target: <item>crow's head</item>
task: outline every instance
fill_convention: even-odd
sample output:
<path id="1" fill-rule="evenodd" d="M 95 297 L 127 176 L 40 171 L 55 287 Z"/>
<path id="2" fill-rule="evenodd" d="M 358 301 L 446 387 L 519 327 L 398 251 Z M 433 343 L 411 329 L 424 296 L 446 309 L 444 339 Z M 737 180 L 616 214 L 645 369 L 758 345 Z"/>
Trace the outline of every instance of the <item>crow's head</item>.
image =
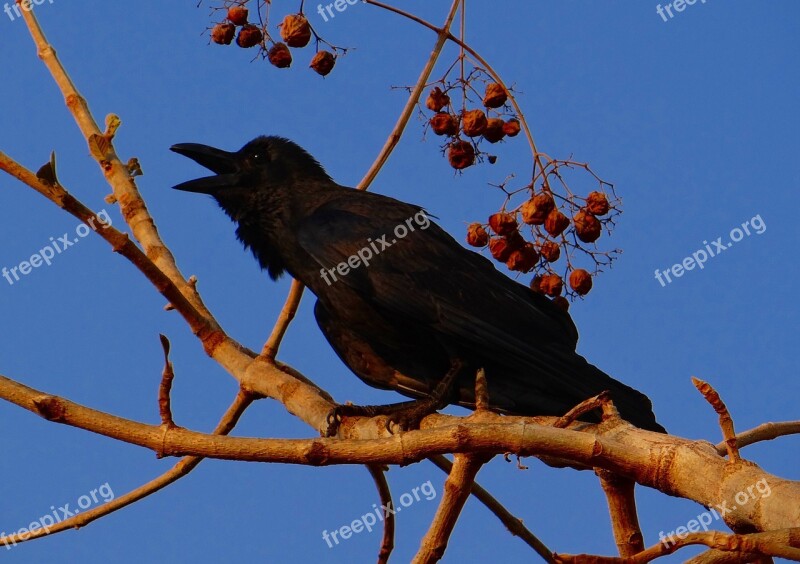
<path id="1" fill-rule="evenodd" d="M 279 187 L 288 187 L 295 183 L 312 180 L 330 180 L 329 176 L 315 159 L 298 145 L 284 138 L 273 136 L 261 136 L 249 142 L 237 152 L 230 152 L 205 145 L 192 143 L 174 144 L 170 149 L 193 160 L 217 174 L 175 185 L 175 189 L 192 192 L 209 194 L 220 200 L 233 196 L 244 197 L 247 192 L 266 191 Z"/>
<path id="2" fill-rule="evenodd" d="M 334 184 L 322 167 L 310 154 L 296 144 L 284 138 L 272 136 L 262 136 L 253 140 L 236 152 L 230 152 L 204 145 L 191 143 L 173 145 L 170 149 L 193 160 L 216 174 L 189 181 L 173 186 L 178 190 L 212 195 L 230 218 L 238 224 L 236 235 L 246 248 L 250 248 L 263 268 L 268 270 L 274 280 L 285 268 L 284 249 L 297 245 L 286 238 L 291 232 L 290 227 L 305 205 L 312 205 L 319 190 L 326 191 Z"/>

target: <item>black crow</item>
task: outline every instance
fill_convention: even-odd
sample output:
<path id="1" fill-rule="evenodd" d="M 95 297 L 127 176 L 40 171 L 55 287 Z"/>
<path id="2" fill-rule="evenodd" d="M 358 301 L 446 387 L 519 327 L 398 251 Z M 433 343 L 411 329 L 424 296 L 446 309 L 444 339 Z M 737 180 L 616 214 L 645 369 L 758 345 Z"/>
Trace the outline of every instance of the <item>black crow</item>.
<path id="1" fill-rule="evenodd" d="M 338 406 L 330 423 L 348 414 L 386 414 L 403 428 L 413 427 L 423 416 L 451 403 L 474 408 L 476 370 L 485 369 L 490 406 L 500 412 L 521 415 L 563 415 L 578 403 L 607 390 L 624 419 L 641 428 L 665 432 L 656 421 L 648 397 L 603 373 L 575 352 L 578 334 L 571 317 L 548 299 L 497 271 L 488 259 L 465 248 L 431 220 L 420 207 L 376 194 L 339 186 L 309 153 L 284 137 L 258 137 L 234 153 L 199 144 L 176 144 L 170 149 L 194 160 L 216 175 L 178 184 L 175 189 L 210 194 L 237 225 L 236 235 L 274 280 L 286 271 L 317 295 L 314 313 L 320 329 L 343 362 L 368 385 L 393 390 L 418 400 L 378 407 Z M 597 414 L 587 414 L 586 420 L 597 420 Z"/>

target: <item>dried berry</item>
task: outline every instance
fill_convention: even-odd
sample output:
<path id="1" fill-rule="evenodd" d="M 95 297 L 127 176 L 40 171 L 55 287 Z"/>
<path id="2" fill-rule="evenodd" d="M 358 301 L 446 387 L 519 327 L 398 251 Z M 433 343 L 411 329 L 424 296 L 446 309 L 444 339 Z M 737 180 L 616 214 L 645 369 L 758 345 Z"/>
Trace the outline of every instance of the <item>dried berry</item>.
<path id="1" fill-rule="evenodd" d="M 523 204 L 520 209 L 524 223 L 531 225 L 540 225 L 544 223 L 549 213 L 556 206 L 553 197 L 548 193 L 544 192 L 535 196 Z"/>
<path id="2" fill-rule="evenodd" d="M 553 209 L 548 215 L 544 223 L 545 229 L 551 236 L 555 237 L 561 234 L 569 226 L 570 222 L 566 216 L 557 209 Z"/>
<path id="3" fill-rule="evenodd" d="M 541 245 L 539 251 L 542 257 L 548 262 L 552 263 L 557 261 L 560 257 L 561 247 L 555 242 L 551 241 L 547 241 Z"/>
<path id="4" fill-rule="evenodd" d="M 543 279 L 543 275 L 537 275 L 530 281 L 530 288 L 535 292 L 540 293 L 544 293 L 541 287 L 541 284 Z"/>
<path id="5" fill-rule="evenodd" d="M 431 118 L 430 123 L 432 130 L 438 135 L 445 135 L 452 136 L 456 134 L 458 130 L 458 121 L 457 117 L 451 114 L 443 112 L 439 112 Z"/>
<path id="6" fill-rule="evenodd" d="M 535 267 L 539 260 L 539 255 L 531 243 L 526 243 L 518 249 L 514 250 L 506 261 L 507 266 L 511 271 L 525 272 L 525 273 L 529 272 Z"/>
<path id="7" fill-rule="evenodd" d="M 234 6 L 229 8 L 227 14 L 227 19 L 235 25 L 242 26 L 247 24 L 248 18 L 248 9 L 243 6 Z"/>
<path id="8" fill-rule="evenodd" d="M 503 124 L 503 130 L 506 136 L 511 137 L 515 136 L 519 133 L 521 128 L 519 120 L 515 119 L 511 119 Z"/>
<path id="9" fill-rule="evenodd" d="M 237 45 L 243 48 L 251 48 L 261 43 L 263 36 L 261 31 L 256 25 L 246 24 L 240 30 L 236 40 Z"/>
<path id="10" fill-rule="evenodd" d="M 271 64 L 279 68 L 286 68 L 290 66 L 292 62 L 292 56 L 287 46 L 283 43 L 276 43 L 268 50 L 267 57 Z"/>
<path id="11" fill-rule="evenodd" d="M 445 107 L 450 104 L 450 97 L 442 91 L 439 87 L 434 87 L 429 94 L 426 100 L 426 107 L 435 112 L 440 112 Z"/>
<path id="12" fill-rule="evenodd" d="M 471 143 L 459 140 L 450 144 L 448 150 L 448 161 L 453 168 L 459 170 L 469 167 L 475 162 L 475 152 Z"/>
<path id="13" fill-rule="evenodd" d="M 323 50 L 316 53 L 309 66 L 316 72 L 322 76 L 325 76 L 329 74 L 335 65 L 335 57 L 332 53 Z"/>
<path id="14" fill-rule="evenodd" d="M 506 262 L 515 249 L 511 242 L 506 237 L 495 237 L 490 239 L 489 244 L 489 249 L 492 256 L 499 262 Z"/>
<path id="15" fill-rule="evenodd" d="M 559 275 L 554 274 L 543 275 L 540 285 L 542 292 L 549 296 L 554 297 L 560 295 L 563 290 L 563 281 Z"/>
<path id="16" fill-rule="evenodd" d="M 568 311 L 569 307 L 569 301 L 565 297 L 561 296 L 557 296 L 552 299 L 553 304 L 564 311 Z"/>
<path id="17" fill-rule="evenodd" d="M 570 286 L 578 295 L 585 295 L 591 290 L 593 282 L 592 283 L 592 278 L 588 271 L 581 269 L 576 269 L 570 274 L 569 281 Z"/>
<path id="18" fill-rule="evenodd" d="M 514 213 L 499 212 L 490 216 L 488 222 L 491 229 L 498 235 L 505 236 L 516 232 L 519 227 Z"/>
<path id="19" fill-rule="evenodd" d="M 593 191 L 588 195 L 586 207 L 593 215 L 598 216 L 604 215 L 609 212 L 610 206 L 608 200 L 605 194 L 597 191 Z"/>
<path id="20" fill-rule="evenodd" d="M 289 47 L 301 48 L 306 46 L 309 42 L 311 37 L 311 28 L 309 22 L 303 14 L 288 14 L 279 26 L 281 29 L 280 33 L 283 40 Z"/>
<path id="21" fill-rule="evenodd" d="M 235 25 L 228 23 L 224 23 L 215 25 L 211 33 L 211 38 L 214 43 L 227 45 L 231 43 L 235 34 Z"/>
<path id="22" fill-rule="evenodd" d="M 469 225 L 467 232 L 467 242 L 470 246 L 479 247 L 483 247 L 487 245 L 489 241 L 489 236 L 487 232 L 481 224 L 476 222 Z"/>
<path id="23" fill-rule="evenodd" d="M 596 241 L 599 237 L 601 233 L 601 223 L 590 211 L 581 209 L 573 218 L 575 226 L 575 231 L 579 239 L 584 242 L 589 243 Z"/>
<path id="24" fill-rule="evenodd" d="M 504 124 L 503 120 L 499 118 L 489 118 L 487 121 L 487 126 L 483 133 L 484 138 L 491 143 L 495 143 L 501 140 L 505 135 L 503 128 Z"/>
<path id="25" fill-rule="evenodd" d="M 495 164 L 497 160 L 497 156 L 495 155 L 489 155 L 488 154 L 487 159 L 490 164 Z"/>
<path id="26" fill-rule="evenodd" d="M 479 109 L 474 109 L 476 110 L 465 111 L 462 116 L 462 126 L 464 134 L 470 137 L 475 137 L 481 135 L 485 131 L 488 121 L 484 112 Z"/>
<path id="27" fill-rule="evenodd" d="M 506 91 L 502 86 L 496 83 L 489 83 L 486 87 L 485 94 L 483 101 L 484 106 L 488 108 L 497 108 L 504 105 L 508 97 Z"/>

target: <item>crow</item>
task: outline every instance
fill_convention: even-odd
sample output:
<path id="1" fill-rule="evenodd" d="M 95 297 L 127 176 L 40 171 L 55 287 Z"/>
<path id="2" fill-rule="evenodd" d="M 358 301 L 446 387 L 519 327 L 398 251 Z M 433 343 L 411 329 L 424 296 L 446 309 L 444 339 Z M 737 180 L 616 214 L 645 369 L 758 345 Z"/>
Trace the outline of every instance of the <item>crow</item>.
<path id="1" fill-rule="evenodd" d="M 360 191 L 337 184 L 311 155 L 292 141 L 276 136 L 260 136 L 233 153 L 193 142 L 170 147 L 216 174 L 178 184 L 174 189 L 211 195 L 237 226 L 235 234 L 273 280 L 287 272 L 306 286 L 317 298 L 313 312 L 319 327 L 339 358 L 366 384 L 381 389 L 391 389 L 415 400 L 382 406 L 339 405 L 329 417 L 330 434 L 344 415 L 385 415 L 402 429 L 413 429 L 424 416 L 452 403 L 474 409 L 476 371 L 484 368 L 490 408 L 506 414 L 561 416 L 583 401 L 607 390 L 623 418 L 642 429 L 662 432 L 647 396 L 608 376 L 575 352 L 579 334 L 570 316 L 544 296 L 500 273 L 487 258 L 464 247 L 431 220 L 423 208 L 378 194 Z M 600 420 L 596 412 L 581 417 L 589 421 Z"/>

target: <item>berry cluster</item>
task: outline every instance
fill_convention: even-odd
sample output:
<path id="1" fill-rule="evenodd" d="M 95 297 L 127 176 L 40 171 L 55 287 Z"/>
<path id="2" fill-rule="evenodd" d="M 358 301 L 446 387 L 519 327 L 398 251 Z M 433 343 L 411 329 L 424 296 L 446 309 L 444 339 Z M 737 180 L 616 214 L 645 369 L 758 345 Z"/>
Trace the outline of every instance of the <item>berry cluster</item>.
<path id="1" fill-rule="evenodd" d="M 487 82 L 482 100 L 484 108 L 479 108 L 468 110 L 464 107 L 458 115 L 453 109 L 446 83 L 444 91 L 438 85 L 430 91 L 425 104 L 427 108 L 435 113 L 428 121 L 430 128 L 436 135 L 447 136 L 448 140 L 445 146 L 449 163 L 455 170 L 461 170 L 474 164 L 479 153 L 478 142 L 484 140 L 490 143 L 496 143 L 506 137 L 515 137 L 521 129 L 519 120 L 512 118 L 505 120 L 499 116 L 508 99 L 508 94 L 504 86 L 495 82 Z M 487 115 L 487 112 L 495 112 L 497 116 Z M 490 156 L 490 163 L 495 160 Z M 462 136 L 470 139 L 465 140 Z"/>
<path id="2" fill-rule="evenodd" d="M 259 47 L 262 55 L 275 67 L 286 68 L 291 66 L 293 59 L 290 48 L 297 49 L 305 47 L 309 44 L 313 35 L 317 44 L 323 41 L 316 34 L 303 13 L 285 15 L 282 23 L 278 25 L 282 41 L 273 41 L 268 32 L 268 26 L 261 18 L 259 9 L 259 25 L 249 22 L 249 11 L 244 0 L 227 6 L 225 21 L 216 24 L 211 30 L 211 39 L 215 44 L 230 45 L 235 37 L 237 46 L 244 48 Z M 336 58 L 335 52 L 340 49 L 332 46 L 334 53 L 324 50 L 317 50 L 309 66 L 320 75 L 327 76 L 335 66 Z"/>
<path id="3" fill-rule="evenodd" d="M 529 198 L 511 211 L 500 211 L 490 216 L 486 224 L 476 222 L 467 226 L 467 244 L 476 247 L 487 247 L 494 260 L 505 264 L 509 270 L 521 273 L 535 273 L 530 285 L 534 291 L 550 296 L 558 305 L 566 309 L 569 303 L 562 294 L 574 297 L 586 295 L 592 288 L 594 275 L 605 265 L 610 263 L 616 252 L 601 252 L 595 247 L 586 247 L 598 241 L 604 226 L 609 232 L 613 224 L 613 217 L 619 213 L 619 200 L 612 194 L 611 202 L 605 191 L 592 190 L 585 198 L 575 195 L 564 185 L 567 196 L 563 197 L 553 192 L 548 182 L 537 191 L 530 186 L 523 188 Z M 593 272 L 574 266 L 576 250 L 588 255 L 594 260 L 595 268 Z M 558 168 L 578 163 L 551 161 L 546 178 L 553 176 L 563 181 Z M 554 271 L 563 255 L 563 275 Z M 528 241 L 522 232 L 531 233 Z M 599 181 L 602 188 L 606 183 Z M 513 194 L 507 192 L 509 199 Z M 580 165 L 587 170 L 587 165 Z"/>

